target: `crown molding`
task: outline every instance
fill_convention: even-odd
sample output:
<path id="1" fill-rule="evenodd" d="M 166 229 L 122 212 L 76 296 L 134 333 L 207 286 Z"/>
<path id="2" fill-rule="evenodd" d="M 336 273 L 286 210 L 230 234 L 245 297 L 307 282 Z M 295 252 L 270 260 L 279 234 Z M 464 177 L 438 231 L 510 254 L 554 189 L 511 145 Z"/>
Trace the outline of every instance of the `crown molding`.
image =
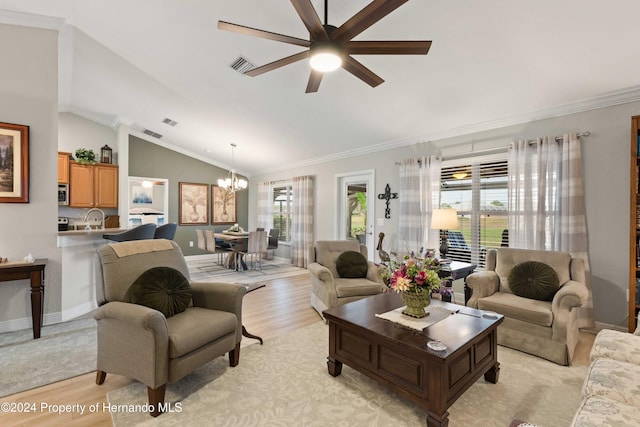
<path id="1" fill-rule="evenodd" d="M 54 17 L 6 10 L 0 9 L 0 24 L 4 24 L 36 28 L 59 31 L 65 23 L 65 19 Z"/>
<path id="2" fill-rule="evenodd" d="M 489 121 L 472 124 L 446 130 L 442 130 L 386 142 L 356 149 L 314 158 L 274 169 L 256 171 L 255 174 L 262 174 L 303 167 L 374 153 L 391 149 L 404 147 L 426 141 L 435 141 L 448 138 L 461 136 L 535 121 L 557 117 L 634 102 L 640 101 L 640 86 L 636 86 L 607 93 L 596 97 L 565 104 L 540 110 Z"/>

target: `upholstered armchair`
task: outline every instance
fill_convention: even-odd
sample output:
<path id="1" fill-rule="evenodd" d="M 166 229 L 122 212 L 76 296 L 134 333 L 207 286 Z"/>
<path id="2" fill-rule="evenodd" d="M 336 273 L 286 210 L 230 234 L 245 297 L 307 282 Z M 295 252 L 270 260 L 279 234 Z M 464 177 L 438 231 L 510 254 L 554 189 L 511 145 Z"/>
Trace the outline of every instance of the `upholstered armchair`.
<path id="1" fill-rule="evenodd" d="M 366 260 L 367 248 L 356 240 L 343 240 L 339 241 L 317 241 L 315 245 L 310 248 L 308 269 L 312 277 L 311 305 L 321 316 L 324 310 L 369 296 L 381 293 L 385 290 L 385 286 L 377 266 L 372 262 Z M 346 252 L 359 252 L 364 260 L 360 265 L 362 274 L 346 274 L 346 276 L 361 276 L 359 277 L 341 277 L 336 264 L 340 256 Z"/>
<path id="2" fill-rule="evenodd" d="M 571 253 L 563 252 L 501 248 L 487 251 L 486 269 L 469 275 L 466 279 L 466 283 L 472 290 L 472 295 L 467 304 L 472 307 L 504 314 L 505 318 L 498 331 L 498 344 L 538 356 L 562 365 L 569 365 L 580 335 L 577 325 L 577 308 L 583 305 L 589 296 L 585 281 L 585 267 L 582 259 L 572 257 Z M 558 284 L 555 288 L 548 283 L 553 281 Z M 551 276 L 553 280 L 545 280 Z"/>
<path id="3" fill-rule="evenodd" d="M 222 283 L 190 283 L 188 268 L 180 248 L 175 242 L 164 239 L 152 239 L 108 244 L 98 249 L 97 266 L 97 297 L 99 306 L 94 316 L 97 321 L 97 384 L 103 384 L 107 373 L 120 374 L 137 380 L 147 385 L 151 416 L 160 415 L 163 406 L 166 384 L 175 382 L 202 365 L 228 352 L 231 367 L 238 365 L 242 331 L 241 314 L 243 297 L 246 292 L 245 286 Z"/>

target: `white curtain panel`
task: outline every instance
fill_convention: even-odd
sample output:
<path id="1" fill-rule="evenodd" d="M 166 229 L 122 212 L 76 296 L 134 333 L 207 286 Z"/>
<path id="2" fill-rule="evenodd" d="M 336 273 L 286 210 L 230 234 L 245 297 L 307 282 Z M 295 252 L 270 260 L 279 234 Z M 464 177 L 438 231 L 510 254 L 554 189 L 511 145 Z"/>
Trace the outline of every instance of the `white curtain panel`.
<path id="1" fill-rule="evenodd" d="M 438 248 L 438 232 L 430 229 L 431 213 L 439 200 L 441 161 L 436 155 L 428 157 L 405 159 L 400 166 L 399 205 L 398 241 L 397 246 L 399 256 L 413 251 L 417 253 L 421 248 Z"/>
<path id="2" fill-rule="evenodd" d="M 309 262 L 308 255 L 310 246 L 314 243 L 313 228 L 314 198 L 313 195 L 313 177 L 309 176 L 293 177 L 292 192 L 293 199 L 292 206 L 292 221 L 291 248 L 292 264 L 297 267 L 306 268 Z"/>
<path id="3" fill-rule="evenodd" d="M 579 327 L 595 328 L 588 251 L 588 243 L 586 223 L 581 152 L 580 141 L 575 133 L 564 135 L 558 143 L 555 137 L 543 137 L 532 143 L 523 140 L 512 143 L 509 152 L 509 239 L 511 247 L 519 248 L 571 252 L 575 257 L 583 258 L 586 268 L 586 278 L 589 295 L 587 303 L 579 311 Z"/>
<path id="4" fill-rule="evenodd" d="M 264 182 L 258 183 L 257 190 L 257 227 L 261 227 L 267 230 L 273 228 L 273 186 L 272 182 Z"/>

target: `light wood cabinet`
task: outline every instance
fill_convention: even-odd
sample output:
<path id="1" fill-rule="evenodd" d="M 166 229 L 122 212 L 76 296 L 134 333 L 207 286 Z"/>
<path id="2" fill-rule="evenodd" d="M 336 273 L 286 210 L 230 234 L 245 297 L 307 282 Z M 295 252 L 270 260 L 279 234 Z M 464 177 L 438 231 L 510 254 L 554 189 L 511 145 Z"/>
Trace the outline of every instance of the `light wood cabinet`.
<path id="1" fill-rule="evenodd" d="M 76 208 L 118 208 L 118 166 L 107 164 L 86 165 L 71 161 L 69 171 L 69 192 L 70 196 L 69 201 L 69 206 Z"/>
<path id="2" fill-rule="evenodd" d="M 58 183 L 65 184 L 69 184 L 69 166 L 71 153 L 63 152 L 58 152 Z"/>
<path id="3" fill-rule="evenodd" d="M 640 176 L 640 116 L 632 116 L 631 131 L 630 192 L 630 243 L 629 308 L 628 328 L 631 333 L 636 329 L 636 324 L 637 314 L 640 310 Z"/>

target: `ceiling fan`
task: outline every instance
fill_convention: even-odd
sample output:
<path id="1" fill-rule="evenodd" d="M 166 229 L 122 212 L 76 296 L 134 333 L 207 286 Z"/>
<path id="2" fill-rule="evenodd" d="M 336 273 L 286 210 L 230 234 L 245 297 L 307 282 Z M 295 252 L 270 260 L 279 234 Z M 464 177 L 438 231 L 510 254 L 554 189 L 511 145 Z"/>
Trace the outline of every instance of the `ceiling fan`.
<path id="1" fill-rule="evenodd" d="M 310 34 L 309 40 L 289 36 L 218 20 L 218 29 L 230 31 L 309 48 L 309 49 L 250 70 L 244 73 L 254 77 L 309 57 L 312 68 L 305 93 L 317 92 L 324 73 L 341 67 L 374 88 L 385 81 L 350 55 L 403 55 L 414 54 L 423 55 L 427 54 L 431 45 L 431 41 L 353 41 L 352 39 L 409 0 L 374 0 L 340 26 L 336 27 L 327 23 L 327 0 L 325 0 L 324 23 L 323 25 L 310 0 L 290 0 Z"/>

